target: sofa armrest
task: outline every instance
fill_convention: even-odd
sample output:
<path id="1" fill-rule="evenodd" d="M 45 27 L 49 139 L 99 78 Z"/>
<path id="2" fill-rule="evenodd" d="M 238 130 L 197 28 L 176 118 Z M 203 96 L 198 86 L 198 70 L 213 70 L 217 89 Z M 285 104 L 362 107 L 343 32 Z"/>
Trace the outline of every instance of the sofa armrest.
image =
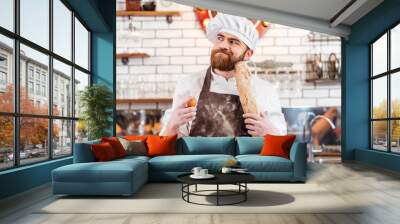
<path id="1" fill-rule="evenodd" d="M 295 181 L 304 181 L 306 180 L 307 166 L 307 157 L 306 159 L 307 153 L 306 142 L 295 141 L 292 146 L 290 152 L 290 159 L 293 163 L 294 168 L 293 175 Z"/>
<path id="2" fill-rule="evenodd" d="M 73 159 L 73 163 L 78 163 L 95 162 L 96 160 L 91 150 L 91 145 L 94 144 L 100 143 L 99 139 L 94 141 L 78 143 L 75 143 L 74 146 Z"/>

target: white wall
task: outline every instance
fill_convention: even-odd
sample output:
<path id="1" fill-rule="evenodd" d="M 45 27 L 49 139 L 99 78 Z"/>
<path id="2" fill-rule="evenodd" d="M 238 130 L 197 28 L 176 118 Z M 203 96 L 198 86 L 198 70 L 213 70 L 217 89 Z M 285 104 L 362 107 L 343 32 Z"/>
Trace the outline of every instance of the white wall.
<path id="1" fill-rule="evenodd" d="M 132 17 L 133 24 L 137 31 L 143 34 L 143 40 L 124 42 L 119 38 L 122 30 L 127 30 L 129 26 L 129 17 L 117 17 L 117 52 L 132 51 L 146 52 L 151 57 L 142 59 L 130 59 L 128 65 L 123 65 L 121 60 L 117 60 L 117 98 L 141 99 L 146 98 L 170 98 L 173 93 L 176 81 L 181 77 L 208 67 L 211 44 L 207 40 L 196 18 L 192 7 L 175 4 L 167 10 L 177 10 L 181 12 L 181 17 L 173 17 L 173 22 L 169 25 L 164 17 Z M 293 62 L 292 70 L 296 70 L 301 80 L 293 79 L 296 86 L 292 83 L 282 82 L 280 92 L 282 107 L 315 106 L 340 106 L 340 81 L 323 84 L 316 84 L 303 81 L 306 68 L 305 62 L 307 54 L 321 52 L 323 60 L 333 51 L 340 59 L 340 41 L 330 42 L 310 42 L 308 36 L 310 31 L 275 24 L 271 24 L 264 36 L 260 41 L 252 60 L 257 62 L 269 59 L 281 62 Z M 119 1 L 119 9 L 124 6 L 123 1 Z M 120 108 L 125 107 L 119 104 Z"/>

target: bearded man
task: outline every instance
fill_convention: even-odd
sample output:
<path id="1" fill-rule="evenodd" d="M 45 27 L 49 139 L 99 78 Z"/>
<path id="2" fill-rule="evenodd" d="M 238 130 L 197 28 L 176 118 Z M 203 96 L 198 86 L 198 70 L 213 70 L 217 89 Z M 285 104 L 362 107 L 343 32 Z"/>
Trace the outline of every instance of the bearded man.
<path id="1" fill-rule="evenodd" d="M 172 108 L 167 110 L 162 119 L 162 126 L 160 135 L 197 136 L 262 136 L 266 134 L 279 135 L 285 135 L 287 131 L 285 119 L 282 112 L 277 90 L 267 81 L 254 76 L 250 76 L 244 87 L 254 98 L 254 103 L 258 111 L 243 111 L 243 102 L 247 97 L 239 96 L 237 81 L 234 75 L 239 71 L 248 71 L 244 62 L 249 60 L 253 55 L 258 39 L 258 33 L 251 21 L 242 17 L 220 13 L 210 21 L 207 27 L 207 38 L 213 43 L 210 60 L 210 65 L 208 69 L 197 74 L 187 76 L 178 81 L 173 98 Z M 195 106 L 192 102 L 197 102 Z"/>

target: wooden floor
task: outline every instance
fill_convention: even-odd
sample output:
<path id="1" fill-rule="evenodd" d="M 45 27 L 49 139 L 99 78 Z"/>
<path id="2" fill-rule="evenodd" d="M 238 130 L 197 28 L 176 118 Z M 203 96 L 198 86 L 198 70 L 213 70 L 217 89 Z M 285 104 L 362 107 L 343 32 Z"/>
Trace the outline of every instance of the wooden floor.
<path id="1" fill-rule="evenodd" d="M 79 223 L 127 224 L 131 223 L 140 224 L 187 224 L 209 224 L 227 223 L 232 224 L 243 223 L 247 224 L 260 223 L 302 223 L 306 224 L 321 223 L 359 223 L 400 224 L 400 175 L 375 168 L 356 163 L 348 163 L 344 164 L 310 164 L 308 183 L 317 183 L 347 201 L 361 201 L 367 204 L 361 213 L 353 214 L 150 214 L 34 214 L 35 209 L 54 200 L 49 186 L 43 186 L 31 191 L 13 198 L 0 202 L 0 223 L 25 223 L 29 224 L 72 223 Z"/>

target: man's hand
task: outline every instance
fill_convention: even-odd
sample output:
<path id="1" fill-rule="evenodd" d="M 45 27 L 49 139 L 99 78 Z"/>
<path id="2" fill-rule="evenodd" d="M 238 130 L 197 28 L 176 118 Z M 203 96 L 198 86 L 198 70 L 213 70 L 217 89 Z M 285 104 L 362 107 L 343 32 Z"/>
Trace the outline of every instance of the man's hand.
<path id="1" fill-rule="evenodd" d="M 263 136 L 268 133 L 267 132 L 268 129 L 266 120 L 265 119 L 263 111 L 258 114 L 256 113 L 247 113 L 243 114 L 245 125 L 246 123 L 246 129 L 248 129 L 248 133 L 253 136 Z"/>
<path id="2" fill-rule="evenodd" d="M 190 104 L 193 105 L 193 97 L 188 97 L 179 105 L 173 110 L 171 112 L 169 121 L 166 126 L 166 133 L 163 134 L 166 135 L 172 135 L 177 134 L 180 126 L 194 120 L 196 115 L 196 107 L 191 107 Z M 189 105 L 189 107 L 186 106 Z"/>

